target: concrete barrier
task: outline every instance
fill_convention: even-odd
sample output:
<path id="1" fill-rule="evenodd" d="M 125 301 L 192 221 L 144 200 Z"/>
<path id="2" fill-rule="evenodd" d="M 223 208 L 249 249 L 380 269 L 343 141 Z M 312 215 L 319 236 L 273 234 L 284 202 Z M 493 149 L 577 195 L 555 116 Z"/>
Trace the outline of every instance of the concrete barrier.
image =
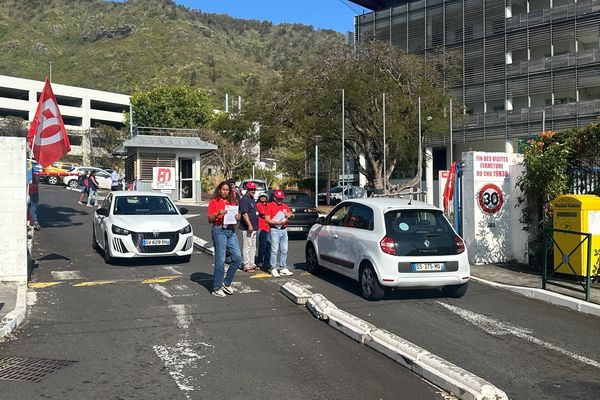
<path id="1" fill-rule="evenodd" d="M 303 286 L 294 281 L 290 281 L 282 285 L 280 289 L 282 293 L 296 304 L 301 305 L 305 305 L 308 300 L 314 294 Z"/>
<path id="2" fill-rule="evenodd" d="M 318 293 L 313 295 L 307 302 L 306 305 L 313 315 L 318 319 L 327 321 L 331 312 L 337 308 L 333 303 L 326 299 L 323 295 Z"/>
<path id="3" fill-rule="evenodd" d="M 363 344 L 369 332 L 378 328 L 373 325 L 345 311 L 336 308 L 329 313 L 328 318 L 328 324 L 334 328 L 342 332 L 348 336 Z"/>

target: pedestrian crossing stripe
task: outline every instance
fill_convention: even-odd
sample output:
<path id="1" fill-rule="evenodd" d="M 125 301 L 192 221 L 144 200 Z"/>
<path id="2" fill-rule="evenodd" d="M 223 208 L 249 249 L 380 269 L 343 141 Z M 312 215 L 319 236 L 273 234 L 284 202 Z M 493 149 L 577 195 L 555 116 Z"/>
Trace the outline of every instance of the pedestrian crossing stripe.
<path id="1" fill-rule="evenodd" d="M 165 283 L 178 278 L 181 276 L 179 275 L 172 275 L 168 276 L 163 276 L 147 279 L 142 282 L 144 284 L 150 284 Z"/>

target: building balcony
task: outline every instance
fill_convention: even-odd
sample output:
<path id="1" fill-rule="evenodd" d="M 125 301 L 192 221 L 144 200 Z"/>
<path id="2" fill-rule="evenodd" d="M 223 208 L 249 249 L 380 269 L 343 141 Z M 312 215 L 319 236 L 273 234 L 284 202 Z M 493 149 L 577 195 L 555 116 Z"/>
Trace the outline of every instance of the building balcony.
<path id="1" fill-rule="evenodd" d="M 524 13 L 516 15 L 506 20 L 506 30 L 514 30 L 542 24 L 549 23 L 575 17 L 576 16 L 583 16 L 595 12 L 600 11 L 600 0 L 579 0 L 577 3 L 541 10 L 534 11 L 529 13 Z"/>
<path id="2" fill-rule="evenodd" d="M 509 77 L 547 71 L 578 66 L 583 66 L 596 63 L 600 63 L 600 48 L 580 52 L 576 54 L 572 53 L 559 55 L 536 60 L 516 62 L 512 64 L 507 65 L 507 76 Z"/>

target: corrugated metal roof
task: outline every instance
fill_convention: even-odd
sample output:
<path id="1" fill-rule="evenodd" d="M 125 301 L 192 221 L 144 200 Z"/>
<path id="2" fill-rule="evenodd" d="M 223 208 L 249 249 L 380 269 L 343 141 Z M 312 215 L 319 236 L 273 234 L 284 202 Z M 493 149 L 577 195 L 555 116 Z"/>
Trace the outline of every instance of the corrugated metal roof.
<path id="1" fill-rule="evenodd" d="M 203 150 L 208 151 L 215 150 L 219 147 L 215 145 L 204 141 L 198 138 L 190 137 L 155 136 L 145 135 L 138 135 L 123 142 L 123 147 L 128 148 L 159 148 L 182 149 Z"/>

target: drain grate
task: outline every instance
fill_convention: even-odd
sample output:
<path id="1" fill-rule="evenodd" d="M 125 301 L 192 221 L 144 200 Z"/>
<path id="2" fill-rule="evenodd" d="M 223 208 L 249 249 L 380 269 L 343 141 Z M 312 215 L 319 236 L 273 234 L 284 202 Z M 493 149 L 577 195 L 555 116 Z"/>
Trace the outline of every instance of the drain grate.
<path id="1" fill-rule="evenodd" d="M 41 381 L 44 377 L 53 372 L 66 366 L 76 363 L 76 361 L 33 358 L 9 357 L 0 357 L 0 379 L 7 380 L 32 382 L 36 383 Z"/>

